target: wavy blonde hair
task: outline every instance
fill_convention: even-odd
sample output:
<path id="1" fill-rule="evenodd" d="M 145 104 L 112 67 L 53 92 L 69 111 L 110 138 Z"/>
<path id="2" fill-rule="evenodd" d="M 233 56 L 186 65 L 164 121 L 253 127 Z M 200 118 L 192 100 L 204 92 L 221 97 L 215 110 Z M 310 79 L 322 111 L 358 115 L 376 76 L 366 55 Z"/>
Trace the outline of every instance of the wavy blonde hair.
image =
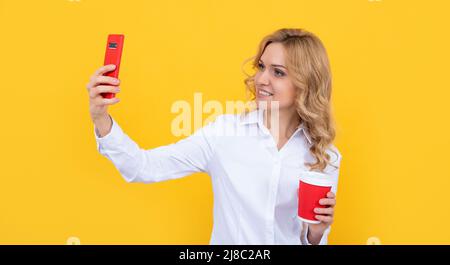
<path id="1" fill-rule="evenodd" d="M 260 43 L 256 55 L 246 60 L 244 64 L 252 60 L 252 68 L 256 69 L 266 46 L 274 42 L 281 43 L 285 49 L 286 55 L 286 66 L 290 74 L 291 79 L 297 90 L 295 103 L 297 112 L 301 120 L 308 131 L 311 139 L 312 145 L 309 149 L 316 161 L 315 163 L 304 163 L 312 170 L 323 171 L 330 162 L 330 156 L 326 151 L 331 145 L 335 137 L 335 129 L 331 109 L 331 93 L 332 87 L 330 66 L 326 50 L 320 39 L 313 34 L 303 29 L 280 29 L 264 37 Z M 244 72 L 248 77 L 244 80 L 248 97 L 250 92 L 250 100 L 254 103 L 256 96 L 254 80 L 256 73 L 252 75 L 247 74 Z"/>

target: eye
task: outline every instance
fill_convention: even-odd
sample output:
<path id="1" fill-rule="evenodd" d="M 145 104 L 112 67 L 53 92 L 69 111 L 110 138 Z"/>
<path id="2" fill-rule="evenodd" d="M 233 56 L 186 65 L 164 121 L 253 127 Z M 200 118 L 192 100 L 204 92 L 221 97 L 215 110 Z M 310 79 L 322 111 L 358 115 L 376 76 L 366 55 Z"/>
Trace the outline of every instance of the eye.
<path id="1" fill-rule="evenodd" d="M 279 76 L 280 77 L 284 76 L 285 74 L 285 73 L 277 69 L 275 69 L 275 75 Z"/>
<path id="2" fill-rule="evenodd" d="M 258 69 L 263 69 L 264 67 L 264 66 L 261 62 L 257 64 L 259 65 L 258 66 L 257 65 Z"/>

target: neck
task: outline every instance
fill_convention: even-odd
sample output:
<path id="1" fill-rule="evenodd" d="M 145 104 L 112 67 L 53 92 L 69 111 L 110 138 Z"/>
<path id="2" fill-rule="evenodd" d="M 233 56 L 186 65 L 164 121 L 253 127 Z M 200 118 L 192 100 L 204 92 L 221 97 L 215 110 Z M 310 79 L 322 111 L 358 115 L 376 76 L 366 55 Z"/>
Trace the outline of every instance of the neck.
<path id="1" fill-rule="evenodd" d="M 282 138 L 289 138 L 294 133 L 296 129 L 300 124 L 301 120 L 296 111 L 297 110 L 291 108 L 291 109 L 278 109 L 279 114 L 278 121 L 278 135 Z M 272 112 L 270 108 L 266 110 L 268 111 L 264 111 L 264 123 L 267 128 L 272 132 L 271 119 L 270 119 Z"/>

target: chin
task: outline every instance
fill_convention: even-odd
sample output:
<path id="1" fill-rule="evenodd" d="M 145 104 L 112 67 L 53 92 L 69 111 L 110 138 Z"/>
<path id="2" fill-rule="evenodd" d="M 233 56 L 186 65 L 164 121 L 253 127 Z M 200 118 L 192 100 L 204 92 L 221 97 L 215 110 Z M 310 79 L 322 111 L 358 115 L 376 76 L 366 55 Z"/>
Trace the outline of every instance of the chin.
<path id="1" fill-rule="evenodd" d="M 269 109 L 281 108 L 281 106 L 279 106 L 279 102 L 275 100 L 267 99 L 256 99 L 256 104 L 261 107 L 264 108 L 271 108 Z"/>

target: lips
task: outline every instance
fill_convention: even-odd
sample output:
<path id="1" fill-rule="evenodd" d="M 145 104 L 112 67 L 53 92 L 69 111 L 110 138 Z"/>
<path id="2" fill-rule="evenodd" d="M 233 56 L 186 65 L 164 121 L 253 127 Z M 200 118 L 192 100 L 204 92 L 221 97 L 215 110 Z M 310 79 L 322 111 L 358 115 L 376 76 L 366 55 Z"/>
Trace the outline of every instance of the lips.
<path id="1" fill-rule="evenodd" d="M 274 94 L 266 90 L 262 89 L 258 89 L 258 94 L 262 96 L 273 96 Z"/>

